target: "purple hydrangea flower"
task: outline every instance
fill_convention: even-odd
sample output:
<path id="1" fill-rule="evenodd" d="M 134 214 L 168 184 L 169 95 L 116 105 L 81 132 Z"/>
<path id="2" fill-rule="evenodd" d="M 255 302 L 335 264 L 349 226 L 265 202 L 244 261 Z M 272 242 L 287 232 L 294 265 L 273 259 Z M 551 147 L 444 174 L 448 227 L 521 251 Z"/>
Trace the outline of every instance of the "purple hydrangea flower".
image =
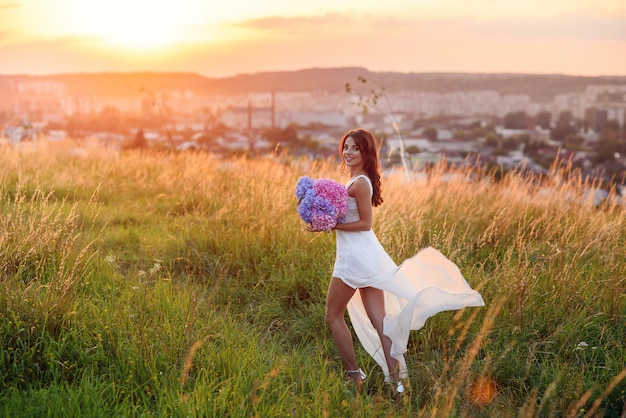
<path id="1" fill-rule="evenodd" d="M 305 195 L 306 191 L 312 189 L 314 184 L 314 180 L 307 176 L 301 176 L 296 185 L 296 196 L 298 199 L 302 199 Z"/>
<path id="2" fill-rule="evenodd" d="M 315 180 L 303 175 L 298 181 L 296 185 L 296 197 L 299 199 L 297 209 L 298 213 L 301 219 L 312 226 L 316 230 L 331 231 L 337 223 L 342 222 L 347 212 L 347 200 L 348 196 L 346 187 L 330 179 L 319 179 Z"/>

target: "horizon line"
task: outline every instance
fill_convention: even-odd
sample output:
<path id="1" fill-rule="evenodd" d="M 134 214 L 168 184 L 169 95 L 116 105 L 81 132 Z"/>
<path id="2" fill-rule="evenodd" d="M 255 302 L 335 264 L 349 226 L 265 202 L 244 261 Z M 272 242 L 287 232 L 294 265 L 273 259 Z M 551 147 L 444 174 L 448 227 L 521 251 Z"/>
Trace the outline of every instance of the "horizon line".
<path id="1" fill-rule="evenodd" d="M 81 75 L 136 75 L 140 74 L 165 75 L 193 75 L 211 79 L 225 79 L 246 76 L 304 72 L 318 70 L 326 71 L 339 70 L 361 70 L 370 73 L 379 74 L 434 75 L 499 75 L 540 76 L 557 76 L 591 78 L 597 78 L 626 77 L 626 74 L 598 74 L 594 75 L 578 74 L 573 74 L 561 72 L 517 72 L 505 71 L 501 72 L 495 71 L 491 72 L 487 71 L 407 71 L 389 70 L 373 71 L 365 67 L 355 66 L 323 67 L 317 67 L 304 67 L 300 69 L 292 69 L 236 73 L 226 76 L 214 76 L 206 75 L 196 71 L 172 71 L 138 70 L 116 71 L 107 70 L 97 71 L 70 71 L 41 74 L 27 73 L 4 73 L 0 72 L 0 77 L 47 77 Z"/>

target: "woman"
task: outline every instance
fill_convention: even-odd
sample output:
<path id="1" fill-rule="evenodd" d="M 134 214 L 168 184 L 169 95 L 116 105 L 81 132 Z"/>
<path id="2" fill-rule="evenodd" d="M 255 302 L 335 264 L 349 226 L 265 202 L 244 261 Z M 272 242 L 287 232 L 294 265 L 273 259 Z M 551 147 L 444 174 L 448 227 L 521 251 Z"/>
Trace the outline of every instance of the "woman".
<path id="1" fill-rule="evenodd" d="M 406 364 L 404 359 L 410 330 L 420 329 L 428 317 L 445 310 L 485 305 L 479 293 L 471 289 L 455 265 L 433 248 L 426 248 L 398 267 L 382 247 L 372 229 L 372 208 L 383 203 L 381 192 L 380 168 L 375 137 L 371 132 L 363 129 L 348 131 L 341 139 L 340 150 L 342 159 L 341 172 L 351 176 L 346 186 L 348 191 L 348 211 L 344 223 L 336 224 L 336 258 L 327 296 L 326 317 L 348 377 L 356 384 L 361 384 L 367 378 L 357 364 L 352 337 L 345 321 L 345 312 L 347 308 L 354 330 L 363 346 L 382 368 L 386 382 L 393 384 L 393 389 L 397 394 L 405 391 L 401 380 L 407 377 Z"/>

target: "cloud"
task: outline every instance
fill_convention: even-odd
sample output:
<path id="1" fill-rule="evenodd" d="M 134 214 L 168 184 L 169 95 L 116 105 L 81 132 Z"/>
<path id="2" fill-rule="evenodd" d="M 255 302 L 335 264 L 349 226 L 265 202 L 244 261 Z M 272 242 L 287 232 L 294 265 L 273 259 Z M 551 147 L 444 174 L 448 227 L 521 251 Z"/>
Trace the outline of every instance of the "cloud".
<path id="1" fill-rule="evenodd" d="M 8 45 L 0 46 L 0 54 L 3 58 L 0 62 L 0 73 L 20 73 L 47 74 L 59 72 L 85 71 L 96 70 L 101 67 L 108 69 L 114 68 L 116 64 L 108 57 L 83 38 L 75 37 L 64 37 L 52 39 L 14 43 Z"/>
<path id="2" fill-rule="evenodd" d="M 313 30 L 318 30 L 329 28 L 340 28 L 346 25 L 354 25 L 356 19 L 352 16 L 347 14 L 332 13 L 323 15 L 311 16 L 268 16 L 260 18 L 255 18 L 237 22 L 231 22 L 232 26 L 263 32 L 298 31 L 309 32 Z"/>
<path id="3" fill-rule="evenodd" d="M 369 14 L 341 13 L 326 13 L 328 14 L 316 15 L 284 16 L 276 15 L 250 19 L 242 21 L 231 23 L 233 25 L 249 29 L 270 31 L 275 30 L 305 28 L 313 30 L 328 29 L 332 29 L 340 31 L 348 27 L 369 27 L 373 32 L 382 28 L 389 28 L 412 27 L 419 23 L 419 19 L 401 18 L 390 16 L 380 16 Z"/>
<path id="4" fill-rule="evenodd" d="M 626 40 L 626 16 L 613 17 L 597 16 L 562 16 L 557 18 L 547 19 L 502 19 L 486 21 L 477 21 L 465 22 L 471 32 L 488 36 L 503 36 L 532 39 L 562 39 L 591 41 L 598 40 Z"/>
<path id="5" fill-rule="evenodd" d="M 230 39 L 227 47 L 221 48 L 198 43 L 195 51 L 179 58 L 188 67 L 202 68 L 219 74 L 300 68 L 314 66 L 363 66 L 373 70 L 392 70 L 402 68 L 412 71 L 525 72 L 558 72 L 582 74 L 623 73 L 626 69 L 624 59 L 614 58 L 625 39 L 626 19 L 618 16 L 566 16 L 559 18 L 510 17 L 497 19 L 482 17 L 447 17 L 429 18 L 409 15 L 387 16 L 364 13 L 331 13 L 309 16 L 304 15 L 294 16 L 276 15 L 228 23 L 230 27 L 246 32 L 246 36 Z M 585 56 L 581 56 L 581 48 L 586 48 Z"/>
<path id="6" fill-rule="evenodd" d="M 121 48 L 105 48 L 98 39 L 67 37 L 0 47 L 0 73 L 22 71 L 39 72 L 118 70 L 192 71 L 214 76 L 224 76 L 245 72 L 292 70 L 313 67 L 359 66 L 378 71 L 559 72 L 581 74 L 625 74 L 626 60 L 619 52 L 626 47 L 626 16 L 616 15 L 609 16 L 573 15 L 551 18 L 510 17 L 497 19 L 484 17 L 451 17 L 429 18 L 406 13 L 393 16 L 368 13 L 340 13 L 290 16 L 275 15 L 212 25 L 188 26 L 189 33 L 196 35 L 193 42 L 154 53 L 130 52 Z"/>
<path id="7" fill-rule="evenodd" d="M 562 39 L 591 41 L 596 40 L 626 40 L 626 16 L 587 16 L 573 15 L 550 18 L 537 18 L 511 17 L 495 19 L 450 17 L 444 18 L 433 18 L 380 16 L 368 14 L 340 13 L 330 13 L 321 15 L 307 16 L 271 16 L 228 23 L 232 26 L 267 34 L 277 34 L 284 33 L 321 36 L 332 32 L 336 35 L 350 33 L 360 33 L 367 37 L 374 35 L 385 36 L 392 34 L 423 33 L 455 35 L 460 36 L 459 41 L 463 41 L 465 35 L 485 37 L 492 36 L 525 39 Z"/>
<path id="8" fill-rule="evenodd" d="M 13 9 L 17 9 L 22 7 L 22 5 L 17 3 L 10 3 L 0 2 L 0 14 L 4 12 L 10 11 Z M 8 30 L 0 30 L 0 42 L 11 41 L 12 35 Z M 2 21 L 0 18 L 0 27 L 4 27 L 6 29 L 6 25 Z M 8 19 L 8 17 L 2 17 Z M 9 15 L 4 15 L 7 16 Z"/>
<path id="9" fill-rule="evenodd" d="M 372 39 L 376 42 L 394 37 L 410 37 L 416 34 L 424 34 L 422 20 L 403 17 L 383 16 L 367 14 L 346 13 L 331 13 L 316 15 L 283 16 L 277 15 L 234 22 L 229 22 L 229 26 L 250 32 L 266 38 L 274 37 L 277 43 L 285 43 L 292 42 L 298 39 L 307 43 L 312 40 L 328 40 L 342 44 Z M 257 41 L 252 36 L 248 39 L 253 43 Z"/>
<path id="10" fill-rule="evenodd" d="M 22 5 L 17 3 L 0 3 L 0 12 L 4 10 L 18 8 L 22 7 Z"/>

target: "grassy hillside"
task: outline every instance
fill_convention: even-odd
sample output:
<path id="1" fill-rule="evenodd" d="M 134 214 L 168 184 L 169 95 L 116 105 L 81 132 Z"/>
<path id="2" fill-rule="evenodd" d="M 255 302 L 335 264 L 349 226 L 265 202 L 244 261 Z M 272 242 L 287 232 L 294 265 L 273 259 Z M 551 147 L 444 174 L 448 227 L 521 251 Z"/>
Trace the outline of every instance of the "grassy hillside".
<path id="1" fill-rule="evenodd" d="M 429 179 L 408 179 L 401 173 L 389 173 L 382 184 L 385 203 L 374 211 L 374 228 L 387 251 L 398 262 L 426 246 L 434 246 L 458 264 L 470 284 L 482 293 L 487 306 L 438 314 L 411 337 L 407 359 L 409 370 L 408 392 L 403 398 L 391 399 L 377 366 L 357 344 L 357 357 L 370 378 L 360 394 L 343 381 L 342 366 L 324 319 L 324 299 L 334 256 L 334 235 L 307 233 L 295 210 L 295 184 L 300 175 L 339 179 L 337 161 L 294 160 L 287 158 L 219 160 L 203 154 L 120 154 L 104 149 L 75 151 L 57 143 L 54 148 L 0 149 L 0 166 L 0 412 L 5 416 L 421 416 L 621 416 L 626 400 L 626 233 L 626 209 L 615 204 L 593 207 L 575 173 L 555 174 L 549 189 L 537 187 L 531 179 L 510 175 L 495 185 L 475 172 L 450 172 L 439 166 Z"/>

